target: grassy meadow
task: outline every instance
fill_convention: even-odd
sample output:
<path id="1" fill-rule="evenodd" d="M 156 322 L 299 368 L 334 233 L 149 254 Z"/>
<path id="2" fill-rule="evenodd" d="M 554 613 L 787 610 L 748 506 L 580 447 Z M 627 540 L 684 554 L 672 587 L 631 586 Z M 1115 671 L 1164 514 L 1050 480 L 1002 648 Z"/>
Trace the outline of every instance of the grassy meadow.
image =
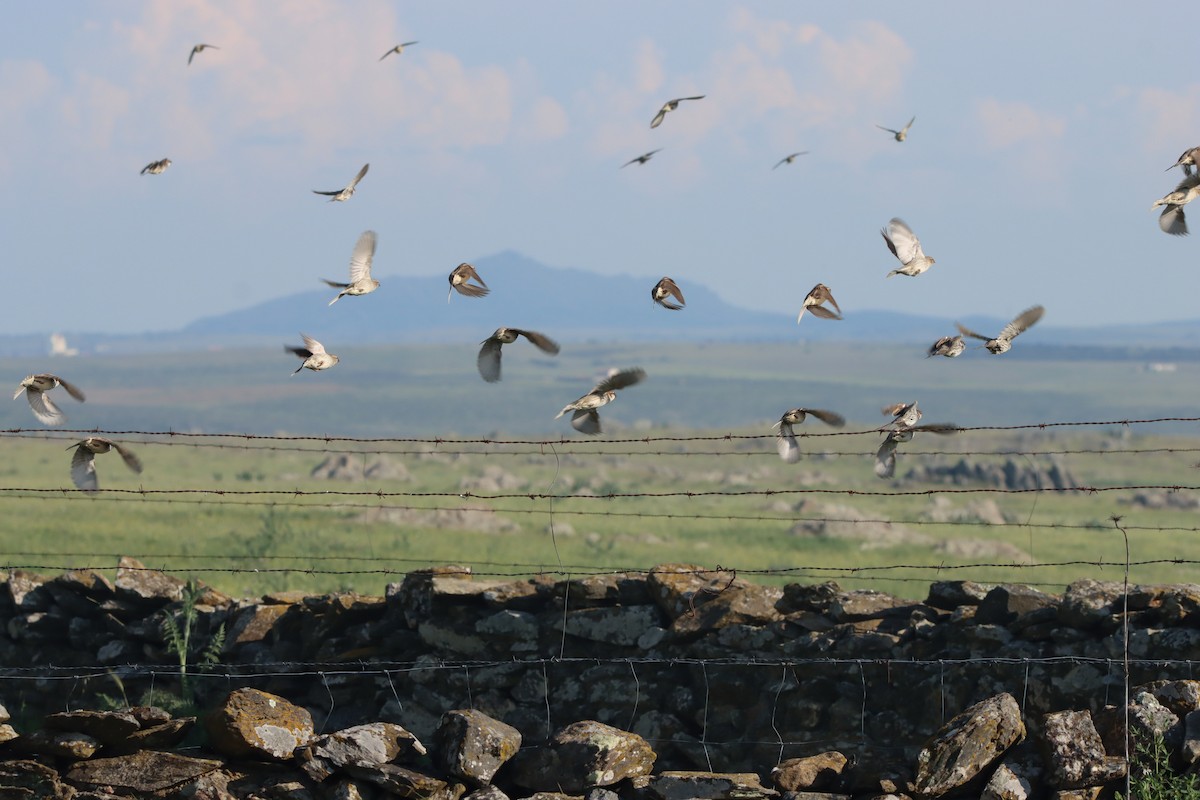
<path id="1" fill-rule="evenodd" d="M 84 433 L 39 429 L 23 400 L 8 404 L 0 418 L 0 546 L 8 564 L 51 575 L 75 567 L 113 568 L 121 554 L 242 596 L 287 589 L 376 593 L 411 569 L 445 563 L 469 564 L 477 573 L 522 576 L 542 571 L 577 575 L 675 562 L 734 568 L 753 581 L 833 581 L 922 598 L 930 580 L 1019 581 L 1055 591 L 1078 577 L 1121 580 L 1124 543 L 1110 516 L 1119 515 L 1130 536 L 1132 560 L 1200 560 L 1198 509 L 1132 506 L 1133 491 L 984 493 L 984 483 L 946 485 L 905 478 L 911 468 L 959 462 L 1065 468 L 1083 486 L 1200 485 L 1200 437 L 1194 423 L 1107 425 L 923 435 L 900 447 L 895 480 L 879 480 L 871 471 L 882 404 L 919 399 L 926 421 L 979 426 L 1194 416 L 1200 365 L 1187 361 L 1169 373 L 1149 372 L 1137 358 L 993 357 L 975 350 L 957 360 L 927 359 L 911 348 L 832 344 L 567 345 L 555 360 L 519 344 L 505 349 L 503 383 L 486 385 L 474 371 L 475 346 L 336 348 L 344 362 L 326 373 L 289 375 L 297 362 L 280 351 L 256 350 L 0 362 L 14 385 L 29 371 L 55 371 L 87 390 L 87 404 L 57 398 L 74 430 L 281 435 L 316 439 L 257 439 L 112 433 L 141 456 L 146 471 L 135 476 L 111 453 L 96 459 L 102 491 L 94 496 L 71 492 L 68 445 Z M 643 366 L 650 377 L 601 411 L 606 435 L 590 440 L 552 416 L 611 367 Z M 794 405 L 834 409 L 852 421 L 840 434 L 811 421 L 802 427 L 804 459 L 789 466 L 777 457 L 769 426 Z M 1135 565 L 1134 582 L 1194 582 L 1194 563 Z M 317 465 L 344 455 L 341 477 L 315 477 Z M 368 442 L 324 441 L 325 436 L 392 440 Z"/>

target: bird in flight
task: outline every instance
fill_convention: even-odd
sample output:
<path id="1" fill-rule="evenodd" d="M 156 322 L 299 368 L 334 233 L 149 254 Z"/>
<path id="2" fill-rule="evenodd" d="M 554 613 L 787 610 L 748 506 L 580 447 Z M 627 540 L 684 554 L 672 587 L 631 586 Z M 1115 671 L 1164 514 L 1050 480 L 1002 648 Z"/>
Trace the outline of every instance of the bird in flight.
<path id="1" fill-rule="evenodd" d="M 648 161 L 658 152 L 663 148 L 659 148 L 643 154 L 623 164 L 621 168 L 628 166 L 635 163 L 640 164 L 644 164 Z"/>
<path id="2" fill-rule="evenodd" d="M 892 133 L 896 142 L 904 142 L 908 136 L 908 132 L 915 121 L 915 115 L 909 122 L 909 123 L 900 130 L 896 130 L 884 127 L 885 126 L 876 125 L 877 128 Z"/>
<path id="3" fill-rule="evenodd" d="M 887 430 L 889 425 L 897 429 L 910 428 L 917 424 L 924 414 L 918 408 L 917 400 L 910 403 L 899 402 L 885 407 L 881 409 L 882 414 L 893 417 L 892 421 L 882 426 L 879 430 Z"/>
<path id="4" fill-rule="evenodd" d="M 189 67 L 191 65 L 192 61 L 197 54 L 201 53 L 206 49 L 220 49 L 219 47 L 209 44 L 205 44 L 201 43 L 194 46 L 189 54 L 188 63 Z"/>
<path id="5" fill-rule="evenodd" d="M 157 175 L 162 173 L 173 163 L 168 157 L 163 159 L 149 163 L 141 170 L 140 174 L 148 174 Z"/>
<path id="6" fill-rule="evenodd" d="M 916 425 L 888 431 L 883 443 L 876 453 L 874 470 L 876 475 L 881 478 L 890 478 L 894 476 L 896 461 L 896 449 L 899 443 L 913 440 L 915 432 L 922 431 L 943 435 L 953 434 L 960 430 L 958 426 L 951 423 Z"/>
<path id="7" fill-rule="evenodd" d="M 351 182 L 347 186 L 340 190 L 326 191 L 313 190 L 314 193 L 321 195 L 330 196 L 330 201 L 345 201 L 354 194 L 356 185 L 360 182 L 367 172 L 370 164 L 366 163 L 360 170 Z"/>
<path id="8" fill-rule="evenodd" d="M 563 408 L 554 419 L 558 419 L 569 411 L 573 411 L 571 426 L 583 433 L 591 435 L 602 433 L 598 409 L 614 400 L 618 390 L 632 386 L 647 377 L 643 369 L 633 368 L 614 373 L 600 382 L 588 393 Z"/>
<path id="9" fill-rule="evenodd" d="M 800 151 L 788 155 L 775 164 L 772 168 L 773 170 L 784 164 L 792 164 L 796 159 L 798 157 L 802 155 L 808 154 L 809 151 Z"/>
<path id="10" fill-rule="evenodd" d="M 781 459 L 788 463 L 796 463 L 800 458 L 800 451 L 795 436 L 793 426 L 804 422 L 807 416 L 812 416 L 833 427 L 840 428 L 846 424 L 843 416 L 831 411 L 807 408 L 795 408 L 785 412 L 773 427 L 778 429 L 776 439 L 777 449 Z"/>
<path id="11" fill-rule="evenodd" d="M 1175 190 L 1158 200 L 1152 205 L 1151 210 L 1161 205 L 1165 206 L 1159 218 L 1160 229 L 1171 235 L 1188 235 L 1188 230 L 1183 206 L 1200 196 L 1200 173 L 1186 175 L 1182 181 L 1178 184 Z"/>
<path id="12" fill-rule="evenodd" d="M 392 54 L 400 55 L 405 47 L 408 47 L 420 43 L 417 41 L 410 41 L 396 45 L 384 53 L 379 60 L 381 61 Z"/>
<path id="13" fill-rule="evenodd" d="M 667 113 L 676 110 L 681 102 L 695 100 L 703 99 L 705 95 L 677 98 L 667 101 L 660 109 L 651 121 L 650 126 L 651 129 L 657 128 L 663 121 Z"/>
<path id="14" fill-rule="evenodd" d="M 652 290 L 651 295 L 653 301 L 661 306 L 670 310 L 681 310 L 686 304 L 683 294 L 676 283 L 669 277 L 663 277 Z"/>
<path id="15" fill-rule="evenodd" d="M 482 297 L 487 295 L 490 291 L 486 284 L 471 264 L 462 262 L 448 276 L 450 287 L 447 298 L 448 304 L 454 291 L 468 297 Z M 477 286 L 468 282 L 472 279 L 478 282 Z"/>
<path id="16" fill-rule="evenodd" d="M 806 295 L 803 301 L 801 310 L 797 318 L 797 323 L 799 323 L 807 311 L 820 318 L 839 320 L 844 319 L 841 315 L 840 308 L 826 285 L 819 283 Z M 826 302 L 830 303 L 836 311 L 832 311 L 822 305 Z"/>
<path id="17" fill-rule="evenodd" d="M 99 486 L 94 463 L 95 455 L 107 453 L 111 450 L 116 450 L 128 468 L 136 473 L 141 473 L 143 468 L 142 464 L 135 454 L 120 444 L 104 437 L 89 437 L 72 445 L 66 449 L 76 448 L 71 463 L 71 476 L 76 487 L 84 491 L 97 491 Z"/>
<path id="18" fill-rule="evenodd" d="M 927 357 L 940 356 L 948 357 L 952 358 L 961 355 L 965 348 L 965 343 L 962 335 L 956 336 L 948 336 L 939 338 L 928 350 Z"/>
<path id="19" fill-rule="evenodd" d="M 1167 172 L 1177 166 L 1181 166 L 1185 174 L 1190 176 L 1197 165 L 1197 159 L 1200 158 L 1200 147 L 1192 147 L 1184 152 L 1171 167 L 1167 167 Z"/>
<path id="20" fill-rule="evenodd" d="M 992 338 L 975 332 L 958 323 L 955 324 L 961 334 L 984 341 L 984 346 L 991 354 L 1001 354 L 1011 349 L 1014 338 L 1040 320 L 1045 312 L 1043 306 L 1037 305 L 1026 310 L 1006 325 L 996 337 Z"/>
<path id="21" fill-rule="evenodd" d="M 371 277 L 371 266 L 376 247 L 376 235 L 374 231 L 368 230 L 361 234 L 353 250 L 349 268 L 350 272 L 350 283 L 343 283 L 322 279 L 328 285 L 342 290 L 329 303 L 330 307 L 342 297 L 347 295 L 356 296 L 373 292 L 380 286 L 379 282 Z"/>
<path id="22" fill-rule="evenodd" d="M 63 413 L 46 393 L 59 386 L 65 389 L 69 395 L 79 402 L 85 402 L 84 393 L 72 384 L 53 374 L 34 374 L 23 379 L 13 396 L 14 400 L 24 392 L 35 417 L 44 424 L 54 426 L 63 424 L 67 419 Z"/>
<path id="23" fill-rule="evenodd" d="M 515 342 L 518 337 L 524 337 L 543 352 L 552 355 L 557 355 L 560 349 L 558 344 L 541 333 L 508 327 L 500 327 L 489 338 L 483 341 L 477 359 L 477 367 L 484 380 L 488 382 L 498 382 L 501 378 L 501 357 L 503 345 Z"/>
<path id="24" fill-rule="evenodd" d="M 323 345 L 308 335 L 301 333 L 304 343 L 304 347 L 284 346 L 285 351 L 291 352 L 303 360 L 302 364 L 292 373 L 295 375 L 305 368 L 316 371 L 327 369 L 337 364 L 341 360 L 338 356 L 327 353 Z"/>
<path id="25" fill-rule="evenodd" d="M 899 274 L 910 276 L 916 276 L 928 270 L 930 266 L 936 263 L 935 259 L 924 254 L 919 240 L 906 223 L 899 218 L 893 218 L 881 233 L 890 251 L 901 263 L 903 267 L 890 271 L 886 277 Z"/>

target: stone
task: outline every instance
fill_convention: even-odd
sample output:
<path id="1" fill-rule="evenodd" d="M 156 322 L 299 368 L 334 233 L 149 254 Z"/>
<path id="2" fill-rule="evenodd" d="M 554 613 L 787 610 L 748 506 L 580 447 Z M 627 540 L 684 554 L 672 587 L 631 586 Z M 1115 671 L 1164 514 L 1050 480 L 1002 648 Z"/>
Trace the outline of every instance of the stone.
<path id="1" fill-rule="evenodd" d="M 139 749 L 169 749 L 175 747 L 183 741 L 195 726 L 196 717 L 182 717 L 155 724 L 147 725 L 140 730 L 130 734 L 119 746 L 121 750 L 127 752 Z"/>
<path id="2" fill-rule="evenodd" d="M 1157 698 L 1159 702 L 1176 715 L 1182 717 L 1194 711 L 1200 710 L 1200 681 L 1187 679 L 1166 682 L 1151 689 L 1152 694 Z"/>
<path id="3" fill-rule="evenodd" d="M 306 709 L 294 705 L 284 698 L 255 689 L 244 688 L 234 691 L 205 718 L 205 725 L 213 747 L 219 752 L 236 758 L 259 757 L 281 760 L 290 759 L 297 748 L 308 744 L 314 736 L 313 719 Z"/>
<path id="4" fill-rule="evenodd" d="M 5 723 L 0 723 L 0 745 L 14 740 L 20 738 L 20 734 L 10 725 Z"/>
<path id="5" fill-rule="evenodd" d="M 353 777 L 367 781 L 394 795 L 404 798 L 421 798 L 421 800 L 457 800 L 466 792 L 466 787 L 461 784 L 452 784 L 394 764 L 382 764 L 375 767 L 363 767 L 349 766 L 346 771 Z"/>
<path id="6" fill-rule="evenodd" d="M 489 784 L 497 771 L 520 750 L 522 735 L 517 729 L 478 710 L 452 710 L 445 713 L 435 734 L 435 761 L 442 770 L 451 777 L 466 781 L 476 786 Z"/>
<path id="7" fill-rule="evenodd" d="M 86 734 L 105 744 L 112 744 L 123 740 L 132 733 L 140 729 L 140 724 L 134 716 L 125 712 L 84 711 L 79 711 L 54 713 L 46 716 L 43 724 L 46 730 L 78 732 Z"/>
<path id="8" fill-rule="evenodd" d="M 258 604 L 242 609 L 228 630 L 222 652 L 226 654 L 232 653 L 239 645 L 265 640 L 272 632 L 279 621 L 289 610 L 292 606 L 277 604 Z"/>
<path id="9" fill-rule="evenodd" d="M 778 789 L 791 792 L 802 790 L 821 791 L 835 788 L 848 762 L 846 756 L 836 751 L 829 751 L 811 756 L 785 760 L 772 769 L 771 777 L 774 784 Z"/>
<path id="10" fill-rule="evenodd" d="M 466 795 L 462 800 L 510 800 L 509 796 L 500 789 L 492 785 L 487 785 Z"/>
<path id="11" fill-rule="evenodd" d="M 978 800 L 1030 800 L 1034 795 L 1034 789 L 1029 776 L 1022 765 L 1005 761 L 999 765 L 990 778 Z"/>
<path id="12" fill-rule="evenodd" d="M 65 777 L 68 782 L 76 786 L 101 788 L 110 787 L 145 794 L 167 790 L 181 785 L 220 768 L 221 762 L 209 759 L 192 758 L 172 753 L 153 751 L 140 751 L 133 754 L 80 762 L 71 767 Z"/>
<path id="13" fill-rule="evenodd" d="M 1200 710 L 1189 712 L 1184 718 L 1183 741 L 1181 747 L 1181 756 L 1185 764 L 1189 766 L 1196 764 L 1200 759 Z"/>
<path id="14" fill-rule="evenodd" d="M 513 761 L 513 780 L 520 785 L 538 791 L 560 791 L 579 793 L 596 786 L 609 786 L 626 779 L 650 774 L 657 756 L 643 737 L 596 721 L 587 720 L 570 724 L 555 733 L 547 748 L 521 751 Z"/>
<path id="15" fill-rule="evenodd" d="M 1123 584 L 1116 582 L 1103 582 L 1090 579 L 1082 579 L 1074 582 L 1067 587 L 1058 608 L 1058 620 L 1063 625 L 1082 629 L 1115 628 L 1119 614 L 1123 611 L 1122 599 L 1124 592 Z"/>
<path id="16" fill-rule="evenodd" d="M 678 636 L 692 637 L 711 630 L 722 630 L 734 626 L 764 626 L 781 620 L 783 616 L 776 607 L 783 597 L 783 591 L 777 587 L 751 586 L 734 586 L 720 592 L 716 597 L 675 619 L 670 630 Z"/>
<path id="17" fill-rule="evenodd" d="M 1007 749 L 1025 737 L 1025 728 L 1017 702 L 1009 693 L 1002 693 L 975 704 L 950 720 L 925 746 L 918 755 L 915 788 L 919 794 L 929 797 L 937 797 L 968 785 L 982 775 L 987 768 L 1001 757 Z"/>
<path id="18" fill-rule="evenodd" d="M 1016 584 L 1007 584 L 994 587 L 979 604 L 975 617 L 976 623 L 1006 625 L 1029 613 L 1039 609 L 1057 604 L 1057 598 L 1028 586 Z"/>
<path id="19" fill-rule="evenodd" d="M 982 584 L 967 580 L 961 581 L 938 581 L 931 584 L 925 603 L 930 606 L 952 611 L 964 605 L 978 605 L 995 586 L 991 584 Z"/>
<path id="20" fill-rule="evenodd" d="M 1090 714 L 1086 711 L 1062 711 L 1049 713 L 1043 716 L 1042 737 L 1043 758 L 1047 766 L 1047 780 L 1052 787 L 1059 789 L 1076 789 L 1103 784 L 1125 776 L 1124 758 L 1107 756 Z"/>
<path id="21" fill-rule="evenodd" d="M 72 788 L 63 784 L 60 780 L 58 774 L 53 768 L 32 760 L 0 760 L 0 791 L 8 794 L 0 794 L 5 800 L 23 798 L 33 800 L 69 798 L 75 794 Z"/>
<path id="22" fill-rule="evenodd" d="M 779 797 L 779 792 L 761 785 L 758 775 L 751 773 L 717 773 L 693 771 L 666 771 L 653 777 L 650 782 L 650 789 L 660 800 L 724 800 L 728 798 L 746 799 Z"/>
<path id="23" fill-rule="evenodd" d="M 557 630 L 565 628 L 567 634 L 592 641 L 621 646 L 634 646 L 647 629 L 661 625 L 664 621 L 658 608 L 653 605 L 586 608 L 567 612 L 564 619 L 556 625 Z"/>
<path id="24" fill-rule="evenodd" d="M 118 599 L 149 602 L 161 605 L 181 600 L 186 582 L 157 570 L 149 569 L 138 560 L 130 557 L 123 557 L 119 560 L 115 584 Z"/>
<path id="25" fill-rule="evenodd" d="M 667 617 L 672 620 L 692 611 L 702 604 L 710 601 L 736 583 L 741 587 L 746 584 L 736 582 L 736 573 L 731 571 L 714 571 L 697 565 L 677 564 L 655 566 L 646 577 L 653 600 Z"/>
<path id="26" fill-rule="evenodd" d="M 375 722 L 352 727 L 313 739 L 298 755 L 302 763 L 302 768 L 309 777 L 318 782 L 327 779 L 335 770 L 357 767 L 369 768 L 393 761 L 409 753 L 426 754 L 426 749 L 417 738 L 400 725 L 387 722 Z"/>

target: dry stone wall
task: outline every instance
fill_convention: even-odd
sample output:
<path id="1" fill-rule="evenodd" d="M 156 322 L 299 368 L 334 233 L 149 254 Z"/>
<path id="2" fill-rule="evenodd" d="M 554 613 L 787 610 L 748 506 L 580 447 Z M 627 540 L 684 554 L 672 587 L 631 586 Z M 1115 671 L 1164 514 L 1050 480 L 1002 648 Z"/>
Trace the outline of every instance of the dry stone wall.
<path id="1" fill-rule="evenodd" d="M 410 573 L 381 596 L 276 594 L 252 600 L 230 598 L 124 559 L 114 578 L 86 570 L 48 577 L 12 571 L 0 591 L 0 717 L 0 798 L 47 796 L 312 797 L 794 797 L 1093 797 L 1120 785 L 1124 775 L 1124 639 L 1128 623 L 1132 729 L 1163 735 L 1180 765 L 1200 759 L 1200 682 L 1190 680 L 1200 656 L 1200 586 L 1134 586 L 1081 580 L 1059 596 L 1021 585 L 987 586 L 964 581 L 934 583 L 920 602 L 823 583 L 762 586 L 727 572 L 670 564 L 643 573 L 495 580 L 452 566 Z M 171 626 L 189 633 L 185 659 Z M 9 785 L 30 787 L 29 793 L 3 794 Z"/>

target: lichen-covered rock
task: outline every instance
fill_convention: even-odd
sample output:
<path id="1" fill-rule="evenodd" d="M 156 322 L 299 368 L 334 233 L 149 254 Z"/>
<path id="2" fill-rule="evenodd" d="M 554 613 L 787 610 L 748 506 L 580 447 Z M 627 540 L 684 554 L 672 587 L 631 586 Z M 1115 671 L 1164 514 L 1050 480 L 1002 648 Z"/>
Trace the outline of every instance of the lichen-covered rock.
<path id="1" fill-rule="evenodd" d="M 1010 694 L 1002 693 L 975 704 L 949 721 L 921 751 L 918 757 L 915 785 L 918 792 L 926 797 L 937 797 L 964 786 L 982 774 L 984 770 L 1001 757 L 1006 750 L 1025 736 L 1025 729 L 1018 704 Z"/>
<path id="2" fill-rule="evenodd" d="M 647 579 L 653 600 L 668 618 L 673 620 L 718 596 L 723 591 L 736 585 L 743 586 L 747 584 L 736 580 L 736 573 L 729 571 L 715 571 L 697 565 L 677 564 L 658 565 L 649 572 Z"/>
<path id="3" fill-rule="evenodd" d="M 315 738 L 296 755 L 302 761 L 302 769 L 315 781 L 323 781 L 337 770 L 352 766 L 367 768 L 390 762 L 411 752 L 422 755 L 426 754 L 426 749 L 416 737 L 399 725 L 387 722 L 377 722 L 356 726 Z"/>
<path id="4" fill-rule="evenodd" d="M 1112 629 L 1116 624 L 1115 615 L 1122 612 L 1123 584 L 1116 582 L 1103 582 L 1090 579 L 1077 580 L 1069 585 L 1058 607 L 1058 620 L 1062 624 L 1082 629 L 1107 628 Z"/>
<path id="5" fill-rule="evenodd" d="M 466 792 L 466 786 L 457 783 L 453 784 L 395 764 L 382 764 L 374 767 L 347 766 L 347 772 L 355 778 L 369 782 L 398 797 L 426 800 L 457 800 Z"/>
<path id="6" fill-rule="evenodd" d="M 1124 758 L 1107 756 L 1102 741 L 1088 711 L 1064 711 L 1047 713 L 1043 718 L 1042 737 L 1043 756 L 1048 769 L 1047 779 L 1051 786 L 1060 789 L 1077 789 L 1100 785 L 1125 776 Z"/>
<path id="7" fill-rule="evenodd" d="M 625 779 L 650 774 L 657 756 L 643 737 L 590 719 L 570 724 L 556 733 L 547 748 L 523 751 L 513 760 L 513 778 L 518 784 L 536 791 L 564 791 L 574 794 L 596 786 L 608 786 Z"/>
<path id="8" fill-rule="evenodd" d="M 123 557 L 119 561 L 115 584 L 118 599 L 161 604 L 181 600 L 186 582 L 158 570 L 150 569 L 136 559 L 129 557 Z"/>
<path id="9" fill-rule="evenodd" d="M 568 634 L 592 641 L 621 646 L 633 646 L 648 629 L 662 625 L 664 621 L 661 612 L 653 605 L 586 608 L 568 611 L 563 620 L 555 625 L 560 629 L 564 627 Z"/>
<path id="10" fill-rule="evenodd" d="M 452 710 L 445 713 L 435 734 L 437 764 L 449 775 L 477 786 L 490 783 L 498 769 L 519 751 L 523 737 L 518 730 L 477 710 Z"/>
<path id="11" fill-rule="evenodd" d="M 1006 625 L 1025 615 L 1042 608 L 1057 607 L 1057 598 L 1028 586 L 1016 584 L 1005 584 L 992 589 L 979 604 L 975 617 L 976 621 L 982 624 L 995 624 Z"/>
<path id="12" fill-rule="evenodd" d="M 140 729 L 141 725 L 135 717 L 126 712 L 81 711 L 55 713 L 46 716 L 43 723 L 45 729 L 52 731 L 73 732 L 83 733 L 105 744 L 112 744 L 122 741 L 131 734 Z"/>
<path id="13" fill-rule="evenodd" d="M 650 779 L 649 789 L 662 800 L 724 800 L 780 797 L 778 791 L 762 786 L 758 775 L 751 773 L 717 773 L 694 771 L 666 771 Z"/>
<path id="14" fill-rule="evenodd" d="M 825 791 L 835 787 L 848 763 L 847 757 L 838 751 L 829 751 L 812 756 L 789 759 L 782 762 L 772 770 L 772 779 L 775 786 L 781 790 L 793 792 L 802 790 L 811 791 Z"/>
<path id="15" fill-rule="evenodd" d="M 782 590 L 776 587 L 756 586 L 733 586 L 722 591 L 710 600 L 674 620 L 672 631 L 681 637 L 691 637 L 707 631 L 722 630 L 738 625 L 761 626 L 781 620 L 784 616 L 775 608 L 783 596 Z"/>
<path id="16" fill-rule="evenodd" d="M 238 646 L 249 643 L 262 641 L 268 637 L 282 617 L 287 613 L 291 606 L 282 604 L 255 604 L 243 609 L 237 616 L 227 633 L 223 647 L 223 653 L 228 654 L 233 652 Z"/>
<path id="17" fill-rule="evenodd" d="M 67 782 L 81 788 L 113 787 L 145 795 L 179 786 L 220 768 L 221 762 L 209 759 L 192 758 L 172 753 L 152 751 L 140 751 L 132 754 L 80 762 L 71 767 L 65 777 Z"/>
<path id="18" fill-rule="evenodd" d="M 206 717 L 205 724 L 212 745 L 218 752 L 235 757 L 265 757 L 280 760 L 289 759 L 297 748 L 308 744 L 315 735 L 311 713 L 281 697 L 258 690 L 246 688 L 233 691 L 223 702 Z"/>
<path id="19" fill-rule="evenodd" d="M 1034 789 L 1028 770 L 1021 764 L 1005 760 L 993 773 L 980 796 L 979 800 L 1027 800 L 1034 796 Z"/>

